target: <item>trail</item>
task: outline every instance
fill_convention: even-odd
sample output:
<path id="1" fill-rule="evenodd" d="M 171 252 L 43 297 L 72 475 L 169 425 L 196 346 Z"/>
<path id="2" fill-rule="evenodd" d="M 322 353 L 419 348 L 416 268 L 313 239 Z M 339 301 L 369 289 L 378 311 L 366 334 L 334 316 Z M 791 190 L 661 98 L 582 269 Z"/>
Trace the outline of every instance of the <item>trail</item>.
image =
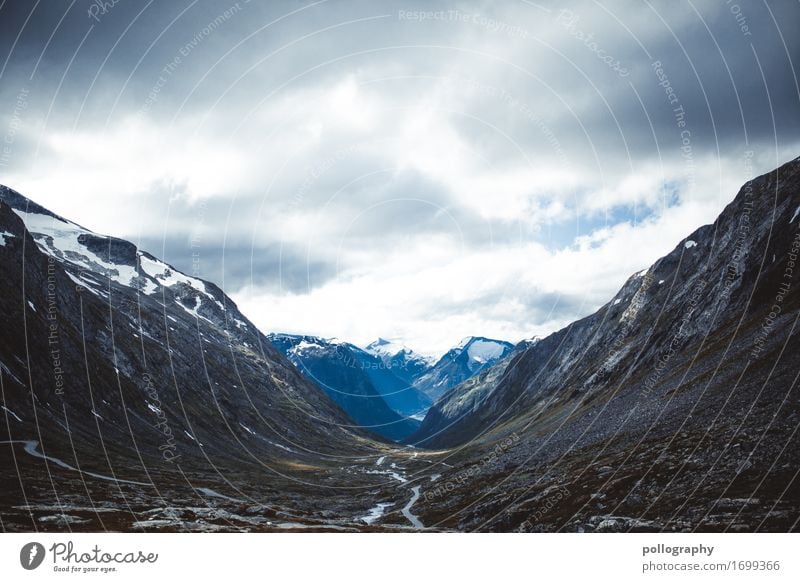
<path id="1" fill-rule="evenodd" d="M 39 441 L 33 440 L 9 440 L 0 442 L 0 444 L 23 444 L 26 453 L 36 458 L 39 458 L 52 463 L 64 469 L 80 473 L 87 476 L 106 481 L 151 487 L 151 484 L 122 479 L 118 479 L 113 477 L 79 469 L 57 458 L 46 455 L 38 450 L 39 445 Z"/>

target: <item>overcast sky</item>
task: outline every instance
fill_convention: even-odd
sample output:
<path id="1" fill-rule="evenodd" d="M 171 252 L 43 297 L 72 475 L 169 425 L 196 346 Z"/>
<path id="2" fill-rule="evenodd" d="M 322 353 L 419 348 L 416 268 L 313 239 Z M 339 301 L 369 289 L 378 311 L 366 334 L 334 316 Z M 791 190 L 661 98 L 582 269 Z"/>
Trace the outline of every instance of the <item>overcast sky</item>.
<path id="1" fill-rule="evenodd" d="M 746 180 L 800 154 L 800 93 L 794 66 L 800 61 L 799 2 L 590 2 L 559 4 L 527 2 L 292 2 L 17 0 L 0 3 L 0 181 L 58 213 L 100 233 L 127 238 L 183 270 L 217 282 L 264 331 L 300 332 L 366 343 L 379 336 L 401 339 L 424 353 L 439 354 L 469 334 L 514 341 L 551 332 L 606 303 L 628 277 L 672 249 L 698 226 L 712 221 Z"/>

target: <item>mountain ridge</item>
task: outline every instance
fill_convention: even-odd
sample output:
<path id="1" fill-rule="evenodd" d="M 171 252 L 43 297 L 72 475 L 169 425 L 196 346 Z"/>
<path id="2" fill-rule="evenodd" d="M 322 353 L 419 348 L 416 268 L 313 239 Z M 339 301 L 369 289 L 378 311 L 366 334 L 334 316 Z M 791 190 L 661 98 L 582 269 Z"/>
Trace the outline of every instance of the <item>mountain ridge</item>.
<path id="1" fill-rule="evenodd" d="M 437 360 L 435 364 L 427 371 L 413 382 L 412 386 L 424 393 L 435 402 L 444 395 L 453 387 L 466 380 L 500 360 L 513 350 L 513 344 L 500 340 L 496 340 L 480 336 L 467 336 Z"/>
<path id="2" fill-rule="evenodd" d="M 481 470 L 481 483 L 467 481 L 452 493 L 426 487 L 424 519 L 466 530 L 537 531 L 788 531 L 795 527 L 800 493 L 794 475 L 800 459 L 795 446 L 800 409 L 797 393 L 800 341 L 794 332 L 800 309 L 796 268 L 800 247 L 800 166 L 800 157 L 745 183 L 713 224 L 702 226 L 678 242 L 672 251 L 626 281 L 618 293 L 597 311 L 557 331 L 457 387 L 434 404 L 419 430 L 408 440 L 436 450 L 449 450 L 452 464 L 471 463 L 483 451 L 496 451 L 493 463 Z M 535 508 L 552 497 L 554 490 L 560 493 L 544 518 Z M 459 473 L 448 470 L 441 479 L 458 483 Z"/>
<path id="3" fill-rule="evenodd" d="M 323 497 L 328 505 L 353 507 L 353 498 L 341 489 L 326 490 L 302 484 L 312 470 L 331 486 L 377 491 L 387 476 L 370 472 L 370 456 L 385 452 L 385 446 L 359 427 L 317 386 L 307 381 L 269 342 L 217 287 L 183 274 L 160 262 L 134 268 L 130 261 L 151 255 L 132 253 L 127 245 L 115 243 L 50 213 L 30 212 L 37 207 L 26 204 L 21 212 L 31 223 L 30 229 L 6 200 L 23 205 L 25 198 L 0 187 L 0 377 L 2 397 L 0 460 L 11 469 L 0 476 L 4 529 L 14 531 L 79 529 L 159 529 L 169 531 L 226 531 L 327 526 L 314 507 Z M 373 493 L 364 494 L 359 511 L 367 512 Z M 213 507 L 222 502 L 229 503 L 227 514 Z M 46 217 L 44 232 L 36 232 L 42 217 Z M 350 473 L 341 472 L 342 463 L 348 463 Z"/>

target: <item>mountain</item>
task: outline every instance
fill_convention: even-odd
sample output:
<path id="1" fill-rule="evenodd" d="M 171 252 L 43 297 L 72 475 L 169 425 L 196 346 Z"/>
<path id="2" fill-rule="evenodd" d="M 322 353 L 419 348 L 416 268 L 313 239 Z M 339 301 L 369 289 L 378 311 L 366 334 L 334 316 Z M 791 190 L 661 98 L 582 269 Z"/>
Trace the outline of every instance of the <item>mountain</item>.
<path id="1" fill-rule="evenodd" d="M 0 187 L 0 465 L 0 511 L 5 531 L 120 530 L 232 530 L 360 527 L 353 516 L 366 514 L 387 475 L 375 473 L 374 458 L 388 450 L 355 424 L 319 387 L 307 380 L 256 328 L 215 284 L 184 274 L 125 240 L 99 235 L 58 216 L 6 187 Z M 357 503 L 346 487 L 361 488 Z M 411 496 L 400 488 L 396 495 Z"/>
<path id="2" fill-rule="evenodd" d="M 417 429 L 420 422 L 403 416 L 391 408 L 377 386 L 388 390 L 387 398 L 395 404 L 412 402 L 415 407 L 421 406 L 419 394 L 394 376 L 391 368 L 386 368 L 382 360 L 363 351 L 351 344 L 337 340 L 327 340 L 311 336 L 283 334 L 272 334 L 267 337 L 275 347 L 289 358 L 305 376 L 322 388 L 357 424 L 390 440 L 401 440 Z"/>
<path id="3" fill-rule="evenodd" d="M 800 157 L 745 184 L 715 222 L 695 230 L 650 267 L 630 277 L 617 294 L 598 311 L 526 347 L 507 360 L 456 387 L 433 405 L 419 431 L 408 439 L 435 448 L 452 447 L 451 469 L 443 473 L 439 482 L 460 484 L 442 494 L 434 483 L 422 490 L 427 503 L 421 517 L 455 529 L 515 531 L 789 531 L 796 526 L 800 507 L 798 428 L 800 413 L 797 383 L 800 366 L 800 338 L 795 329 L 800 311 Z M 481 479 L 457 479 L 477 467 Z"/>
<path id="4" fill-rule="evenodd" d="M 269 342 L 216 285 L 182 273 L 126 241 L 98 235 L 53 214 L 8 189 L 0 188 L 0 464 L 0 512 L 4 531 L 548 531 L 593 532 L 794 531 L 800 522 L 798 371 L 800 367 L 800 269 L 800 158 L 746 183 L 715 222 L 678 241 L 674 250 L 634 276 L 601 309 L 544 338 L 523 342 L 491 366 L 481 345 L 470 376 L 436 402 L 407 446 L 383 443 L 361 428 L 320 388 Z M 378 357 L 347 344 L 341 354 L 362 353 L 382 363 Z M 296 357 L 321 348 L 304 346 L 300 340 Z"/>
<path id="5" fill-rule="evenodd" d="M 426 372 L 420 376 L 413 382 L 412 386 L 427 395 L 431 400 L 435 401 L 453 387 L 468 379 L 502 359 L 514 348 L 513 344 L 504 341 L 472 336 L 463 339 L 460 343 L 445 354 Z"/>
<path id="6" fill-rule="evenodd" d="M 392 371 L 394 375 L 410 385 L 423 374 L 428 371 L 434 363 L 431 358 L 419 354 L 402 344 L 383 338 L 379 338 L 365 347 L 364 351 L 379 358 L 383 362 L 384 366 Z"/>

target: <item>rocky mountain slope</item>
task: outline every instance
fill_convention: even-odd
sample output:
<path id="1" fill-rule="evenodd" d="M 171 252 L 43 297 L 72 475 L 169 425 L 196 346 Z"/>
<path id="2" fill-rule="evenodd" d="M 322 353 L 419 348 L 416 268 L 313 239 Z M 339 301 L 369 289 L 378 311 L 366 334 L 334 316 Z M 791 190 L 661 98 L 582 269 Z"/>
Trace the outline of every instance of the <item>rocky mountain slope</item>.
<path id="1" fill-rule="evenodd" d="M 288 357 L 306 377 L 322 389 L 360 426 L 390 440 L 402 440 L 418 428 L 420 422 L 403 416 L 390 407 L 390 402 L 402 410 L 409 408 L 415 412 L 425 406 L 422 396 L 394 375 L 392 368 L 386 366 L 381 359 L 366 353 L 351 344 L 337 340 L 326 340 L 316 337 L 285 334 L 270 334 L 267 339 L 280 351 Z"/>
<path id="2" fill-rule="evenodd" d="M 418 433 L 409 438 L 434 448 L 454 447 L 448 461 L 456 467 L 441 478 L 455 487 L 439 491 L 434 483 L 427 490 L 424 520 L 461 529 L 597 531 L 655 530 L 782 531 L 797 527 L 800 510 L 800 485 L 797 481 L 800 408 L 797 386 L 800 348 L 796 327 L 800 304 L 798 258 L 800 251 L 800 158 L 746 183 L 713 224 L 702 227 L 679 242 L 673 251 L 630 279 L 616 295 L 595 313 L 539 341 L 509 359 L 453 389 L 431 408 Z"/>
<path id="3" fill-rule="evenodd" d="M 0 188 L 0 462 L 0 512 L 3 530 L 219 530 L 366 527 L 357 518 L 373 505 L 373 493 L 392 477 L 374 470 L 375 459 L 387 449 L 362 430 L 322 391 L 308 380 L 264 337 L 217 286 L 179 272 L 126 241 L 98 235 L 57 216 L 7 188 Z M 396 491 L 401 499 L 411 493 Z"/>
<path id="4" fill-rule="evenodd" d="M 468 379 L 501 360 L 514 348 L 513 344 L 503 341 L 471 336 L 463 339 L 460 343 L 445 354 L 426 372 L 414 381 L 413 387 L 427 395 L 431 400 L 435 401 L 455 386 Z"/>

